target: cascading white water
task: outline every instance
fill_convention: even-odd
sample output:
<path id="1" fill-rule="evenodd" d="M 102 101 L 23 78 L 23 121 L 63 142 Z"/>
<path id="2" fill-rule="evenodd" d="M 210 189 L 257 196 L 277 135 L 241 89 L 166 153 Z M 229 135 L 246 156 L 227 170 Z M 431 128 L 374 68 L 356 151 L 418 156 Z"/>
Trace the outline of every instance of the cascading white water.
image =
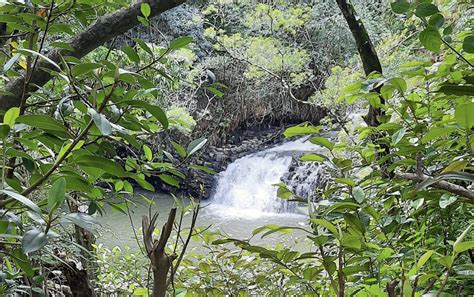
<path id="1" fill-rule="evenodd" d="M 272 148 L 243 157 L 228 165 L 227 169 L 219 174 L 216 188 L 209 207 L 212 211 L 226 215 L 245 217 L 251 217 L 281 213 L 294 213 L 296 205 L 292 202 L 281 199 L 277 197 L 277 188 L 273 185 L 280 182 L 285 175 L 289 172 L 293 156 L 301 155 L 303 152 L 316 150 L 317 146 L 306 141 L 306 137 L 297 140 L 288 142 Z M 311 186 L 304 181 L 302 181 L 301 189 L 295 188 L 295 190 L 304 190 L 308 193 Z M 316 179 L 317 172 L 311 172 L 311 183 Z"/>

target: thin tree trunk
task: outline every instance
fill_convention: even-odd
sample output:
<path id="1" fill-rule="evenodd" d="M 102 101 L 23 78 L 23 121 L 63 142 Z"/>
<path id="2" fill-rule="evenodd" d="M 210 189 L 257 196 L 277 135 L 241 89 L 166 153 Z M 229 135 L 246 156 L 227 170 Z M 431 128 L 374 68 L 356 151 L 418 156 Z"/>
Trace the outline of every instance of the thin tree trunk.
<path id="1" fill-rule="evenodd" d="M 88 251 L 81 251 L 82 257 L 75 263 L 70 261 L 69 266 L 64 265 L 64 270 L 68 285 L 70 288 L 73 295 L 79 297 L 96 296 L 95 292 L 90 282 L 93 278 L 93 269 L 91 269 L 92 262 L 91 259 L 91 254 L 93 251 L 92 245 L 95 241 L 94 235 L 88 231 L 76 225 L 75 226 L 75 235 L 76 243 Z M 73 195 L 74 200 L 68 200 L 69 211 L 72 213 L 78 212 L 78 205 L 76 204 L 79 198 L 78 195 Z"/>
<path id="2" fill-rule="evenodd" d="M 172 208 L 169 213 L 167 223 L 164 224 L 159 240 L 153 240 L 153 232 L 155 228 L 158 215 L 158 212 L 150 220 L 147 216 L 143 216 L 142 221 L 142 226 L 143 238 L 145 249 L 150 260 L 153 273 L 153 286 L 152 297 L 162 297 L 166 296 L 168 284 L 168 276 L 172 262 L 175 258 L 175 255 L 168 255 L 165 250 L 166 245 L 172 231 L 176 215 L 177 210 L 176 208 Z"/>
<path id="3" fill-rule="evenodd" d="M 374 72 L 382 74 L 383 70 L 374 46 L 362 21 L 357 15 L 355 10 L 351 3 L 346 0 L 336 0 L 337 3 L 348 25 L 357 45 L 357 49 L 363 65 L 364 71 L 367 76 Z M 377 158 L 385 161 L 381 161 L 381 168 L 382 176 L 390 179 L 393 175 L 386 170 L 391 163 L 389 156 L 390 152 L 390 148 L 386 143 L 380 142 L 373 136 L 373 141 L 380 146 L 383 150 L 382 152 L 377 154 Z M 378 127 L 380 123 L 379 117 L 384 116 L 384 111 L 379 107 L 375 107 L 369 104 L 369 109 L 367 114 L 364 118 L 367 125 L 371 127 Z M 374 90 L 379 94 L 380 103 L 385 104 L 384 98 L 380 94 L 380 87 Z"/>
<path id="4" fill-rule="evenodd" d="M 382 73 L 382 67 L 374 46 L 361 20 L 357 15 L 355 10 L 351 3 L 346 0 L 336 0 L 337 3 L 348 25 L 355 40 L 358 52 L 360 56 L 363 65 L 364 71 L 367 76 L 373 72 Z M 368 126 L 377 127 L 380 123 L 377 117 L 383 115 L 383 111 L 379 108 L 370 107 L 365 120 Z M 381 103 L 383 104 L 384 102 L 383 98 L 380 96 Z"/>

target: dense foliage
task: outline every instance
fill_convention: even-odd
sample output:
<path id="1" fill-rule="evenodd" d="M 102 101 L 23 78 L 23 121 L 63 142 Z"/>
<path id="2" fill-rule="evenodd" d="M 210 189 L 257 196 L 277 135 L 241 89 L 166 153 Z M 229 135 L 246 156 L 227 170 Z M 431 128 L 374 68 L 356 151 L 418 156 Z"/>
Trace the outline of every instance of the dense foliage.
<path id="1" fill-rule="evenodd" d="M 226 1 L 188 4 L 193 15 L 186 24 L 203 32 L 177 37 L 160 32 L 162 37 L 150 38 L 173 12 L 154 23 L 152 18 L 182 2 L 76 1 L 28 1 L 0 1 L 0 59 L 3 65 L 0 81 L 0 108 L 4 108 L 0 128 L 2 176 L 0 194 L 0 294 L 125 294 L 162 296 L 166 293 L 183 296 L 203 295 L 416 296 L 470 296 L 474 294 L 473 182 L 474 76 L 474 26 L 470 1 L 393 1 L 388 5 L 378 1 L 353 1 L 358 21 L 364 23 L 384 70 L 366 75 L 353 40 L 355 35 L 347 27 L 336 1 L 294 4 L 279 0 L 272 4 Z M 301 161 L 318 163 L 325 173 L 324 187 L 316 188 L 309 198 L 297 197 L 285 183 L 277 183 L 279 197 L 308 208 L 307 227 L 266 225 L 253 231 L 253 235 L 263 237 L 296 229 L 306 235 L 309 250 L 303 251 L 283 244 L 259 246 L 249 239 L 228 237 L 216 231 L 196 226 L 202 192 L 192 195 L 185 191 L 192 180 L 186 176 L 196 171 L 213 173 L 196 158 L 209 140 L 216 144 L 224 142 L 238 129 L 263 123 L 279 124 L 306 121 L 283 132 L 286 138 L 306 136 L 309 142 L 324 149 L 324 154 L 303 154 Z M 127 224 L 139 189 L 155 191 L 157 186 L 172 192 L 175 202 L 162 229 L 156 222 L 158 214 L 149 213 L 134 234 L 140 251 L 94 244 L 102 214 L 114 210 L 122 213 Z M 151 36 L 145 37 L 132 30 L 133 40 L 122 35 L 137 25 Z M 191 240 L 198 241 L 205 251 L 186 253 Z M 334 129 L 339 130 L 337 139 L 324 138 L 319 132 Z M 363 121 L 354 121 L 354 113 L 365 113 Z M 140 201 L 150 205 L 155 202 L 140 194 Z M 376 118 L 372 118 L 368 109 L 377 111 Z M 328 116 L 316 126 L 324 113 Z"/>

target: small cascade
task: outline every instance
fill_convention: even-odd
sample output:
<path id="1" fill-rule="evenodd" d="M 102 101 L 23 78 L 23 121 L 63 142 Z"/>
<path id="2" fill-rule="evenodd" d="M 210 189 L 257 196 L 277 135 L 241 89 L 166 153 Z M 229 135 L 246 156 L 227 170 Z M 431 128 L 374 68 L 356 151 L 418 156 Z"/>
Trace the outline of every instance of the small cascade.
<path id="1" fill-rule="evenodd" d="M 303 163 L 296 161 L 304 152 L 313 152 L 321 148 L 307 141 L 306 137 L 294 141 L 290 141 L 266 150 L 245 156 L 228 165 L 227 169 L 219 174 L 216 187 L 209 208 L 226 215 L 249 217 L 259 216 L 267 214 L 296 213 L 297 203 L 284 200 L 277 197 L 277 188 L 273 185 L 282 181 L 287 182 L 289 187 L 294 190 L 296 195 L 307 198 L 321 180 L 321 171 L 315 162 Z"/>

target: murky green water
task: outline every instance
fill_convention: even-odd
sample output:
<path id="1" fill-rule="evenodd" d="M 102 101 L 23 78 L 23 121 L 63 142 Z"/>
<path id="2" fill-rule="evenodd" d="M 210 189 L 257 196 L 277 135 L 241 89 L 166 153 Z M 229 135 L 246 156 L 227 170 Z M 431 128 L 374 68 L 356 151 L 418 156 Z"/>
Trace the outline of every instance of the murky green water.
<path id="1" fill-rule="evenodd" d="M 245 212 L 219 205 L 214 205 L 210 202 L 204 200 L 197 222 L 197 226 L 204 228 L 209 227 L 210 230 L 218 230 L 232 238 L 245 239 L 252 237 L 252 231 L 257 228 L 267 224 L 275 224 L 285 226 L 307 227 L 306 222 L 306 217 L 299 214 L 283 214 L 261 213 L 249 212 L 247 216 Z M 156 205 L 150 207 L 143 202 L 140 198 L 136 199 L 137 206 L 130 208 L 132 222 L 128 216 L 116 211 L 109 209 L 104 217 L 100 218 L 101 223 L 103 227 L 98 238 L 98 242 L 110 246 L 128 246 L 136 250 L 138 246 L 134 234 L 134 226 L 138 235 L 141 224 L 141 219 L 143 215 L 148 215 L 150 211 L 153 213 L 157 211 L 160 213 L 158 220 L 159 229 L 166 220 L 169 210 L 173 207 L 174 201 L 170 196 L 162 194 L 149 194 L 145 194 L 154 200 Z M 251 243 L 271 246 L 280 242 L 286 245 L 291 246 L 299 250 L 308 247 L 305 231 L 297 230 L 289 234 L 273 234 L 262 239 L 259 235 L 252 238 Z M 199 251 L 200 242 L 191 242 L 190 247 L 195 247 Z M 184 221 L 185 226 L 189 226 L 190 216 L 186 216 Z"/>

